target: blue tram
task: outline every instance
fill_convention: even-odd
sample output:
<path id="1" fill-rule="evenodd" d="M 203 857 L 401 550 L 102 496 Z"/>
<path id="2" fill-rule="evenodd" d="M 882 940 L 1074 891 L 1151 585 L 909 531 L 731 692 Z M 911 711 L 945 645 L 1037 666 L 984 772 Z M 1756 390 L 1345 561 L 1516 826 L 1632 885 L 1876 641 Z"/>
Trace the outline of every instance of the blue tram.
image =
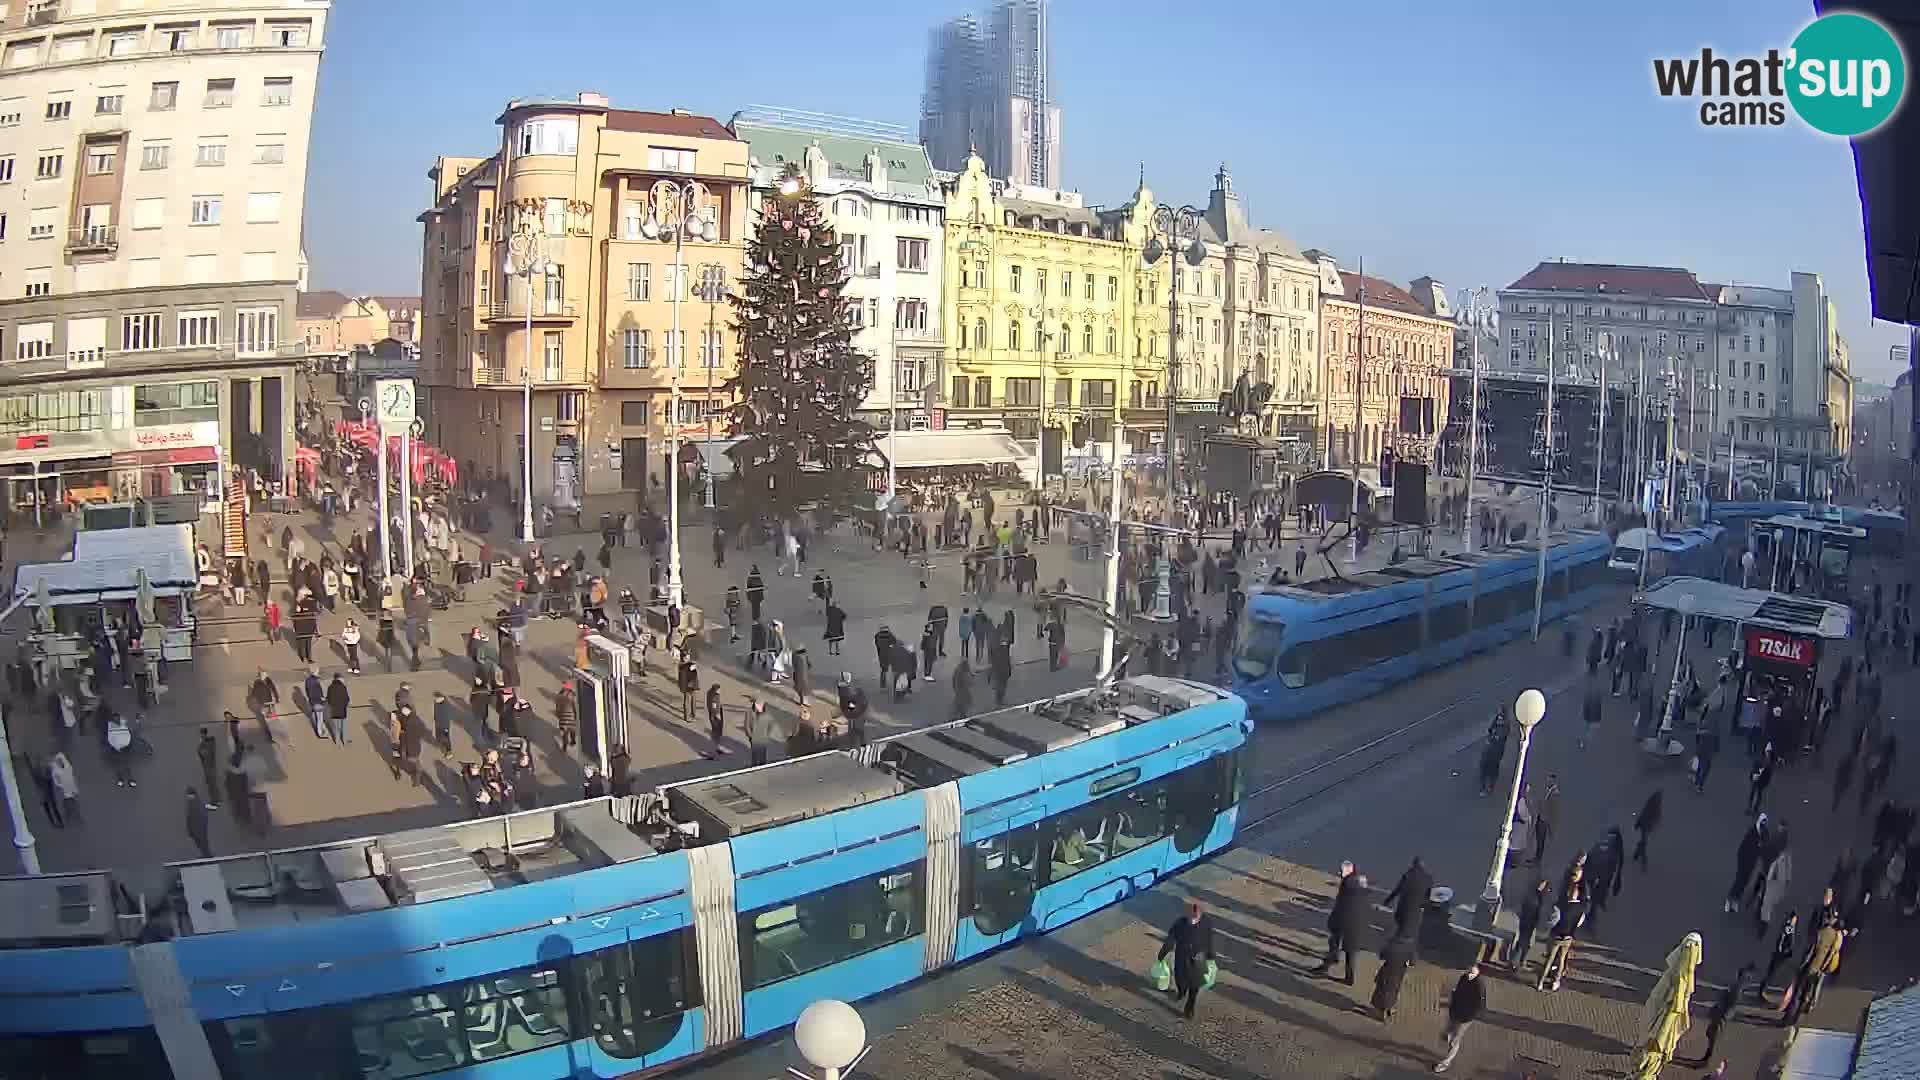
<path id="1" fill-rule="evenodd" d="M 485 1080 L 615 1077 L 662 1068 L 790 1025 L 806 1005 L 821 998 L 860 999 L 1068 922 L 1128 896 L 1231 842 L 1242 788 L 1240 750 L 1251 730 L 1244 701 L 1210 686 L 1144 675 L 1101 688 L 825 753 L 682 783 L 653 792 L 308 849 L 179 865 L 172 934 L 115 911 L 110 874 L 0 880 L 0 901 L 24 902 L 0 970 L 0 1079 L 41 1080 L 130 1076 L 234 1080 L 388 1080 L 424 1076 Z"/>
<path id="2" fill-rule="evenodd" d="M 1534 546 L 1510 546 L 1487 552 L 1414 559 L 1373 572 L 1264 589 L 1252 597 L 1234 666 L 1234 690 L 1246 700 L 1253 720 L 1266 721 L 1305 716 L 1383 691 L 1418 674 L 1530 632 L 1534 604 L 1538 553 Z M 1574 532 L 1548 546 L 1543 619 L 1552 620 L 1593 603 L 1609 581 L 1610 542 L 1604 533 Z"/>

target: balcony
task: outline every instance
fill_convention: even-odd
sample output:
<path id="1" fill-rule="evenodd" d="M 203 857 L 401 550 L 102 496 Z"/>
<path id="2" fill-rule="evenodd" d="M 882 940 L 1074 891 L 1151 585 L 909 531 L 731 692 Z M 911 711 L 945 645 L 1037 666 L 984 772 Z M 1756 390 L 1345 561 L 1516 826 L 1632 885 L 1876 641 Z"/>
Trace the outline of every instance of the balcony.
<path id="1" fill-rule="evenodd" d="M 497 386 L 508 385 L 508 375 L 506 367 L 502 364 L 495 366 L 484 365 L 474 369 L 474 385 L 479 386 Z"/>
<path id="2" fill-rule="evenodd" d="M 118 250 L 117 227 L 109 225 L 90 225 L 69 229 L 66 247 L 67 254 L 111 254 Z"/>
<path id="3" fill-rule="evenodd" d="M 39 26 L 50 25 L 58 21 L 60 17 L 60 11 L 58 2 L 45 2 L 31 5 L 27 11 L 26 26 Z"/>
<path id="4" fill-rule="evenodd" d="M 572 302 L 548 301 L 536 301 L 532 314 L 532 322 L 541 323 L 567 322 L 578 318 L 578 305 Z M 524 322 L 528 317 L 527 303 L 525 297 L 515 298 L 496 298 L 488 306 L 488 319 L 492 322 Z"/>
<path id="5" fill-rule="evenodd" d="M 894 328 L 893 333 L 893 342 L 897 346 L 941 347 L 944 343 L 943 332 L 937 328 L 926 329 L 914 328 Z"/>
<path id="6" fill-rule="evenodd" d="M 875 263 L 863 266 L 849 267 L 849 277 L 876 279 L 881 276 L 881 268 L 879 264 Z"/>

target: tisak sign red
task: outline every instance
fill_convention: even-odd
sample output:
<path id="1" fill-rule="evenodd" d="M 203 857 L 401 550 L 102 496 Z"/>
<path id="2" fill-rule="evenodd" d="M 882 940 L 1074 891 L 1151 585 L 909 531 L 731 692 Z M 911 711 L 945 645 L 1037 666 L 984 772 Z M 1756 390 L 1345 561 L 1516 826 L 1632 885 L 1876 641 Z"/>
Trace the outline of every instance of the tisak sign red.
<path id="1" fill-rule="evenodd" d="M 1749 627 L 1746 632 L 1746 650 L 1749 657 L 1772 662 L 1811 667 L 1814 657 L 1813 640 L 1766 629 Z"/>

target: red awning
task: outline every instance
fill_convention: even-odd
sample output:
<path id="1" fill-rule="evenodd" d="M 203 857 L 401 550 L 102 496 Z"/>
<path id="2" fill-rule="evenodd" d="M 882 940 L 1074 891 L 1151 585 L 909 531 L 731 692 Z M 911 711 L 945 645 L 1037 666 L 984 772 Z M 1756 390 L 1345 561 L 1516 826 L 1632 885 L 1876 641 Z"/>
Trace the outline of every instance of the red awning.
<path id="1" fill-rule="evenodd" d="M 218 449 L 210 446 L 193 446 L 117 453 L 113 454 L 113 465 L 133 467 L 215 463 L 218 458 Z"/>

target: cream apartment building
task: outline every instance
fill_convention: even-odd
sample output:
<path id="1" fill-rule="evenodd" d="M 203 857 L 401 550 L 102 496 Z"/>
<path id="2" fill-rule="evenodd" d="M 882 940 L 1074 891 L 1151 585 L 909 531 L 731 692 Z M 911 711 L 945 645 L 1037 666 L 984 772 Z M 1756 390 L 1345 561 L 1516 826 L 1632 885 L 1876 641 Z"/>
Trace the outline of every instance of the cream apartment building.
<path id="1" fill-rule="evenodd" d="M 11 477 L 6 495 L 17 501 L 24 485 L 54 499 L 207 490 L 231 463 L 281 466 L 292 454 L 293 375 L 303 354 L 292 325 L 302 264 L 300 238 L 310 123 L 329 4 L 315 0 L 5 0 L 0 3 L 0 437 L 0 472 Z"/>
<path id="2" fill-rule="evenodd" d="M 1321 424 L 1327 434 L 1327 460 L 1334 467 L 1348 467 L 1357 448 L 1362 467 L 1378 469 L 1387 448 L 1403 460 L 1430 462 L 1449 408 L 1449 370 L 1453 362 L 1456 326 L 1443 286 L 1430 278 L 1419 278 L 1405 288 L 1383 279 L 1341 269 L 1330 255 L 1310 251 L 1320 266 L 1320 325 L 1325 343 L 1326 369 L 1323 384 Z M 1403 401 L 1409 415 L 1418 414 L 1419 423 L 1403 425 Z M 1431 401 L 1432 427 L 1425 423 Z"/>
<path id="3" fill-rule="evenodd" d="M 584 93 L 571 101 L 513 101 L 500 115 L 501 147 L 487 157 L 441 157 L 430 171 L 434 203 L 424 214 L 420 371 L 434 403 L 427 436 L 483 476 L 492 474 L 520 486 L 523 378 L 533 387 L 532 490 L 535 500 L 570 509 L 586 496 L 632 491 L 665 492 L 670 437 L 693 442 L 726 435 L 724 384 L 735 375 L 735 339 L 725 298 L 703 299 L 698 288 L 709 266 L 737 288 L 748 230 L 748 146 L 717 120 L 679 110 L 653 112 L 613 108 L 602 94 Z M 515 248 L 530 253 L 533 274 L 509 273 Z M 675 379 L 683 393 L 678 417 L 669 405 Z"/>

